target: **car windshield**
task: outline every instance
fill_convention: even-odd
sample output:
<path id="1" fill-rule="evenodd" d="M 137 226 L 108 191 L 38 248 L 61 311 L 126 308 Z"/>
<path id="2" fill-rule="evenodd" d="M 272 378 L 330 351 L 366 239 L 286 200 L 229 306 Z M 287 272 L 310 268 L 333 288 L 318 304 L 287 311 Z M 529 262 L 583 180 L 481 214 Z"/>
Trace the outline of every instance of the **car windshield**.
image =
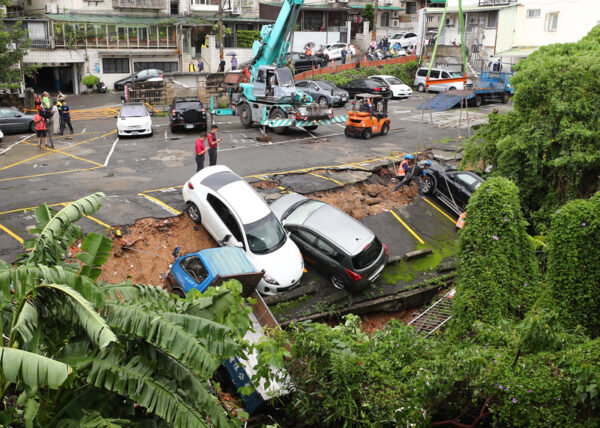
<path id="1" fill-rule="evenodd" d="M 286 87 L 290 86 L 294 86 L 294 79 L 291 72 L 289 68 L 279 68 L 276 72 L 279 84 L 279 86 Z"/>
<path id="2" fill-rule="evenodd" d="M 327 90 L 336 89 L 338 88 L 336 88 L 330 84 L 324 81 L 319 81 L 318 83 L 321 88 Z"/>
<path id="3" fill-rule="evenodd" d="M 184 102 L 176 102 L 176 108 L 179 109 L 190 109 L 194 108 L 196 109 L 200 109 L 203 107 L 201 102 L 195 101 L 186 101 Z"/>
<path id="4" fill-rule="evenodd" d="M 403 85 L 403 82 L 397 78 L 395 77 L 389 77 L 385 79 L 389 84 L 394 85 Z"/>
<path id="5" fill-rule="evenodd" d="M 121 111 L 120 116 L 123 117 L 143 117 L 148 115 L 146 108 L 143 106 L 127 106 L 129 107 L 124 107 Z"/>
<path id="6" fill-rule="evenodd" d="M 283 218 L 287 223 L 294 224 L 303 224 L 310 215 L 315 211 L 324 205 L 326 203 L 316 200 L 310 199 L 303 201 L 300 205 L 295 207 L 291 212 L 284 214 Z"/>
<path id="7" fill-rule="evenodd" d="M 285 242 L 287 236 L 282 226 L 273 213 L 272 212 L 263 218 L 255 222 L 244 225 L 247 240 L 251 251 L 257 254 L 264 254 L 272 252 L 281 247 Z"/>

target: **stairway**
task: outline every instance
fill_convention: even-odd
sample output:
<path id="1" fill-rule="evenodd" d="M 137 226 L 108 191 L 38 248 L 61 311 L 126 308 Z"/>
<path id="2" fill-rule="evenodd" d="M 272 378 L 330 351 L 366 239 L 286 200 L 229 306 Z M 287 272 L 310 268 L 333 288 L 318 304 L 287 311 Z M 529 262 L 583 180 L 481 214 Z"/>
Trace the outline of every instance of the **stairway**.
<path id="1" fill-rule="evenodd" d="M 452 314 L 452 300 L 455 293 L 455 289 L 452 289 L 445 295 L 407 325 L 413 325 L 422 336 L 427 337 L 437 330 L 451 318 Z"/>
<path id="2" fill-rule="evenodd" d="M 436 111 L 443 111 L 448 110 L 461 102 L 463 95 L 456 95 L 451 92 L 443 92 L 432 98 L 427 100 L 416 108 L 421 109 Z"/>

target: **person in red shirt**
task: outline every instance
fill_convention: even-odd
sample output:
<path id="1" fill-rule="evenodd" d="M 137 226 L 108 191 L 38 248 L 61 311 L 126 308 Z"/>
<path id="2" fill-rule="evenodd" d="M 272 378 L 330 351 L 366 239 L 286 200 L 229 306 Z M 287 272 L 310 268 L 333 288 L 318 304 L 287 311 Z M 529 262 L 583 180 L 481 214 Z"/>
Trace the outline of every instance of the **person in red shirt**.
<path id="1" fill-rule="evenodd" d="M 49 147 L 47 140 L 47 129 L 46 122 L 45 118 L 41 114 L 43 109 L 39 109 L 37 113 L 34 117 L 34 121 L 36 125 L 36 128 L 38 140 L 38 147 L 42 148 L 41 147 L 42 139 L 44 140 L 44 146 Z"/>
<path id="2" fill-rule="evenodd" d="M 195 156 L 197 167 L 196 173 L 197 172 L 204 168 L 205 152 L 206 154 L 207 149 L 204 144 L 204 140 L 206 139 L 206 133 L 203 132 L 200 136 L 196 141 L 195 146 L 195 150 L 196 156 Z"/>
<path id="3" fill-rule="evenodd" d="M 208 151 L 209 159 L 209 166 L 214 166 L 217 162 L 217 147 L 218 143 L 222 141 L 222 138 L 217 138 L 216 134 L 218 127 L 217 125 L 211 125 L 211 131 L 207 137 L 209 145 Z"/>

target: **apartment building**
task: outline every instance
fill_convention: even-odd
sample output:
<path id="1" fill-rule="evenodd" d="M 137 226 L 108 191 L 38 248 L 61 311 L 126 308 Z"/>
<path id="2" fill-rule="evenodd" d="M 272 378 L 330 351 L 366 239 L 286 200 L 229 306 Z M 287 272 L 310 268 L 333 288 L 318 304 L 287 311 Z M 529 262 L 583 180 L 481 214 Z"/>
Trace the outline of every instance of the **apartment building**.
<path id="1" fill-rule="evenodd" d="M 114 82 L 143 69 L 154 68 L 167 72 L 188 70 L 190 62 L 195 62 L 202 56 L 202 48 L 206 43 L 206 35 L 217 32 L 213 27 L 218 21 L 218 0 L 13 0 L 4 19 L 6 25 L 15 25 L 19 20 L 28 31 L 32 46 L 22 62 L 41 66 L 36 75 L 27 81 L 27 85 L 36 89 L 79 93 L 81 89 L 81 79 L 88 74 L 96 75 L 112 89 Z M 259 29 L 257 0 L 223 0 L 224 25 L 234 29 L 230 40 L 235 40 L 235 30 L 240 29 Z"/>

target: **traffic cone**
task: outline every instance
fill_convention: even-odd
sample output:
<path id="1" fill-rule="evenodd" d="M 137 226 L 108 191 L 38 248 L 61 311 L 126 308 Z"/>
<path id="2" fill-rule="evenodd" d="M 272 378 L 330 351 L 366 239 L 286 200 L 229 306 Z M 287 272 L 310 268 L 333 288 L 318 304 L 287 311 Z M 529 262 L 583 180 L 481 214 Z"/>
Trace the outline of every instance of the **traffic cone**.
<path id="1" fill-rule="evenodd" d="M 331 65 L 333 68 L 335 65 L 334 61 L 332 58 Z"/>
<path id="2" fill-rule="evenodd" d="M 364 62 L 367 62 L 368 61 L 367 58 L 366 54 L 364 54 Z"/>

